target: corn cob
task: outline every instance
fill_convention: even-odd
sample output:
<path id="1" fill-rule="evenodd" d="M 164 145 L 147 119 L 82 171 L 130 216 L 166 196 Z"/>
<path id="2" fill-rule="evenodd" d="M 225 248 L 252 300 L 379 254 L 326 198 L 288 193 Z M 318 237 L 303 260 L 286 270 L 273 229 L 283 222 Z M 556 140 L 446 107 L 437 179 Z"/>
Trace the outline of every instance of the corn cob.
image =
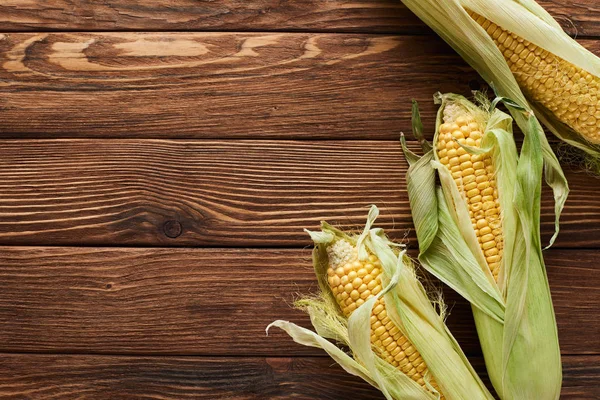
<path id="1" fill-rule="evenodd" d="M 356 249 L 345 240 L 339 240 L 327 248 L 329 267 L 327 271 L 329 285 L 343 314 L 347 318 L 359 307 L 382 290 L 381 275 L 381 263 L 373 253 L 364 262 L 359 260 Z M 428 373 L 427 366 L 419 353 L 387 315 L 384 298 L 380 298 L 374 305 L 370 319 L 371 329 L 371 342 L 377 355 L 400 370 L 424 388 L 428 389 L 423 377 Z M 430 383 L 432 387 L 439 391 L 437 384 L 431 379 Z"/>
<path id="2" fill-rule="evenodd" d="M 484 128 L 470 115 L 457 105 L 449 104 L 443 111 L 444 123 L 440 125 L 437 146 L 437 151 L 440 163 L 447 167 L 454 179 L 468 206 L 472 225 L 478 239 L 479 244 L 494 278 L 497 282 L 500 269 L 503 246 L 503 239 L 499 197 L 494 174 L 494 168 L 491 156 L 487 154 L 481 155 L 469 154 L 461 145 L 476 147 L 480 146 Z"/>
<path id="3" fill-rule="evenodd" d="M 586 71 L 502 28 L 476 13 L 469 11 L 469 15 L 489 34 L 505 58 L 517 82 L 527 97 L 540 104 L 555 115 L 560 121 L 581 135 L 591 143 L 600 144 L 600 78 Z"/>

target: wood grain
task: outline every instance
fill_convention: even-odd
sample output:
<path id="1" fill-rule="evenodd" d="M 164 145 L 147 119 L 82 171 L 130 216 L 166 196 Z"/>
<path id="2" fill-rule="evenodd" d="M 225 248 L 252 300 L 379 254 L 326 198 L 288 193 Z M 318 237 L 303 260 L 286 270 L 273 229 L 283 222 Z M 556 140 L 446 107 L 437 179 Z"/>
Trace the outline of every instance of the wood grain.
<path id="1" fill-rule="evenodd" d="M 310 328 L 310 322 L 304 313 L 290 308 L 295 298 L 318 291 L 309 250 L 189 249 L 146 249 L 120 248 L 2 247 L 0 251 L 0 327 L 0 352 L 53 352 L 66 353 L 268 356 L 273 355 L 321 355 L 320 351 L 296 344 L 278 328 L 265 337 L 265 326 L 277 319 L 289 320 Z M 549 250 L 546 255 L 563 354 L 600 354 L 600 324 L 591 317 L 600 306 L 600 279 L 594 266 L 597 251 Z M 469 305 L 452 292 L 446 291 L 451 313 L 447 323 L 467 353 L 476 355 L 480 352 Z"/>
<path id="2" fill-rule="evenodd" d="M 415 98 L 421 104 L 426 131 L 433 133 L 436 108 L 431 98 L 436 91 L 470 94 L 470 89 L 482 87 L 480 78 L 440 39 L 434 36 L 418 37 L 331 34 L 227 33 L 38 33 L 34 34 L 0 34 L 0 137 L 52 137 L 185 138 L 378 139 L 397 140 L 400 131 L 410 132 L 411 99 Z M 600 42 L 590 40 L 581 42 L 593 51 L 600 53 Z"/>
<path id="3" fill-rule="evenodd" d="M 96 399 L 117 398 L 121 399 L 140 398 L 173 399 L 236 399 L 279 400 L 296 399 L 329 400 L 351 399 L 356 400 L 383 400 L 383 395 L 360 379 L 349 375 L 328 358 L 320 357 L 284 358 L 280 357 L 258 358 L 156 357 L 138 357 L 2 354 L 3 362 L 0 366 L 0 396 L 16 398 L 57 398 L 66 399 L 77 398 Z M 600 392 L 600 356 L 568 356 L 563 358 L 564 376 L 561 399 L 597 399 Z M 483 362 L 474 358 L 473 363 L 478 371 L 483 372 Z"/>
<path id="4" fill-rule="evenodd" d="M 118 30 L 179 30 L 278 31 L 382 32 L 397 31 L 410 32 L 414 30 L 423 31 L 425 26 L 398 1 L 356 0 L 351 2 L 340 0 L 325 1 L 313 0 L 290 1 L 267 0 L 225 0 L 217 1 L 174 0 L 167 2 L 156 0 L 106 0 L 91 3 L 81 0 L 56 0 L 51 3 L 25 0 L 4 0 L 0 6 L 0 31 L 79 30 L 109 31 Z"/>
<path id="5" fill-rule="evenodd" d="M 480 78 L 396 0 L 258 1 L 151 0 L 55 1 L 7 0 L 0 3 L 0 189 L 0 375 L 0 398 L 321 399 L 382 399 L 376 390 L 345 373 L 317 350 L 299 346 L 278 330 L 265 337 L 264 326 L 281 317 L 309 327 L 308 317 L 289 306 L 300 294 L 317 291 L 303 227 L 315 228 L 322 218 L 351 229 L 362 225 L 368 203 L 382 205 L 381 223 L 397 240 L 406 236 L 414 244 L 404 182 L 406 168 L 397 145 L 398 132 L 410 130 L 410 98 L 420 100 L 427 131 L 432 132 L 434 111 L 430 96 L 437 90 L 464 93 L 481 85 Z M 569 172 L 573 192 L 563 219 L 563 231 L 556 248 L 546 253 L 564 360 L 564 399 L 600 399 L 600 326 L 593 317 L 600 303 L 595 265 L 597 251 L 579 249 L 600 247 L 600 181 Z M 572 35 L 600 37 L 600 8 L 591 0 L 545 0 L 541 1 Z M 446 289 L 451 312 L 448 323 L 480 372 L 484 370 L 468 304 Z M 552 204 L 546 192 L 543 209 L 543 234 L 547 239 L 552 229 Z M 110 247 L 124 246 L 208 246 L 212 249 Z M 600 54 L 600 41 L 582 40 L 583 45 Z M 15 247 L 11 245 L 67 245 L 108 247 Z M 307 141 L 274 141 L 269 139 L 303 139 Z M 226 249 L 246 245 L 255 249 Z"/>
<path id="6" fill-rule="evenodd" d="M 81 31 L 157 30 L 198 31 L 214 30 L 245 31 L 292 31 L 402 33 L 432 33 L 398 0 L 355 0 L 351 2 L 340 0 L 319 1 L 315 0 L 288 1 L 266 0 L 243 1 L 239 0 L 204 1 L 186 0 L 174 0 L 167 2 L 156 0 L 106 0 L 99 2 L 90 2 L 82 0 L 55 0 L 48 2 L 25 0 L 4 0 L 0 6 L 0 31 L 76 30 Z M 573 35 L 600 36 L 598 25 L 600 19 L 600 9 L 594 0 L 539 0 L 541 4 L 558 20 L 566 31 Z"/>
<path id="7" fill-rule="evenodd" d="M 322 219 L 354 230 L 363 225 L 368 205 L 376 204 L 383 209 L 379 222 L 394 238 L 415 240 L 405 183 L 406 165 L 398 142 L 348 141 L 201 141 L 147 140 L 4 140 L 0 149 L 0 244 L 21 245 L 98 245 L 256 247 L 301 247 L 311 244 L 303 228 L 316 229 Z M 568 173 L 572 192 L 562 218 L 562 229 L 556 247 L 600 247 L 600 181 L 584 174 Z M 548 189 L 543 198 L 543 233 L 547 241 L 553 230 L 553 202 Z"/>
<path id="8" fill-rule="evenodd" d="M 469 82 L 477 78 L 442 41 L 434 37 L 409 37 L 364 35 L 251 33 L 38 33 L 34 34 L 0 34 L 0 137 L 52 137 L 241 138 L 398 139 L 400 130 L 409 130 L 411 100 L 413 96 L 423 104 L 425 120 L 431 130 L 434 125 L 432 95 L 439 90 L 469 94 Z"/>

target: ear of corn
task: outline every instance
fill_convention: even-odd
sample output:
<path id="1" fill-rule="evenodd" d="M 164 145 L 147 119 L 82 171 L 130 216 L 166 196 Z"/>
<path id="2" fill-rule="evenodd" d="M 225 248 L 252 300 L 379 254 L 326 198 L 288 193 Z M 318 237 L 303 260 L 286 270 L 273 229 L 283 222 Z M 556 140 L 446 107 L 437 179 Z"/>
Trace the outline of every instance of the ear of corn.
<path id="1" fill-rule="evenodd" d="M 600 106 L 600 99 L 596 93 L 600 84 L 600 59 L 585 49 L 563 31 L 558 23 L 540 6 L 533 0 L 401 0 L 404 4 L 433 29 L 461 55 L 494 89 L 499 96 L 510 98 L 520 104 L 527 104 L 553 133 L 568 144 L 574 146 L 573 151 L 585 157 L 586 166 L 594 172 L 600 174 L 600 126 L 596 114 Z M 543 137 L 542 139 L 546 162 L 553 170 L 552 174 L 561 174 Z M 513 112 L 516 121 L 522 130 L 526 131 L 527 120 Z"/>
<path id="2" fill-rule="evenodd" d="M 381 229 L 371 229 L 372 225 L 378 214 L 377 208 L 372 206 L 364 232 L 360 235 L 348 235 L 323 222 L 321 232 L 310 232 L 314 242 L 313 262 L 321 290 L 320 297 L 300 300 L 297 305 L 307 310 L 317 334 L 285 321 L 276 321 L 271 325 L 282 328 L 299 343 L 324 349 L 349 372 L 362 378 L 382 391 L 387 399 L 489 399 L 493 398 L 480 380 L 443 322 L 444 315 L 440 315 L 416 276 L 411 261 L 397 245 L 389 241 Z M 325 338 L 332 339 L 350 348 L 352 357 L 345 354 Z M 438 301 L 439 309 L 444 306 Z"/>
<path id="3" fill-rule="evenodd" d="M 466 298 L 472 303 L 475 320 L 490 379 L 501 399 L 528 399 L 553 400 L 559 398 L 562 378 L 560 354 L 555 318 L 542 256 L 539 230 L 542 169 L 543 165 L 542 146 L 535 129 L 529 131 L 519 156 L 511 132 L 512 119 L 506 114 L 494 108 L 480 95 L 484 108 L 479 108 L 459 95 L 438 95 L 437 100 L 441 103 L 432 150 L 419 159 L 404 146 L 411 164 L 407 175 L 409 199 L 420 247 L 419 259 L 423 266 Z M 436 183 L 436 173 L 441 184 Z"/>

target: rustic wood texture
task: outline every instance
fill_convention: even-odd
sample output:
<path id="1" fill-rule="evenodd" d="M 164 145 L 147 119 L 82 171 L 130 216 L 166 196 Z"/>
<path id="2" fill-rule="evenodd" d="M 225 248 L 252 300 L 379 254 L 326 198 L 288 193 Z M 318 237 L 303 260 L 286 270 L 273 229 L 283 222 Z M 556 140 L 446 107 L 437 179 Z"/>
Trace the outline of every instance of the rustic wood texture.
<path id="1" fill-rule="evenodd" d="M 90 137 L 241 138 L 398 139 L 400 130 L 410 128 L 411 97 L 420 101 L 424 109 L 424 119 L 431 130 L 434 125 L 433 94 L 439 90 L 469 94 L 469 82 L 478 78 L 442 41 L 434 37 L 413 37 L 330 34 L 237 33 L 38 33 L 34 34 L 0 34 L 0 137 Z"/>
<path id="2" fill-rule="evenodd" d="M 310 250 L 228 249 L 167 249 L 2 247 L 0 251 L 0 327 L 0 351 L 124 354 L 229 355 L 320 355 L 320 351 L 296 344 L 278 328 L 265 337 L 265 326 L 277 319 L 290 320 L 310 328 L 308 317 L 290 306 L 300 294 L 316 293 L 318 289 L 312 268 Z M 597 294 L 600 278 L 593 266 L 598 252 L 551 250 L 547 252 L 548 273 L 555 305 L 563 354 L 600 354 L 600 324 L 591 317 L 600 306 L 600 298 Z M 447 291 L 447 301 L 451 309 L 448 325 L 468 354 L 480 352 L 469 305 L 451 291 Z"/>
<path id="3" fill-rule="evenodd" d="M 167 2 L 156 0 L 105 0 L 92 3 L 80 0 L 56 0 L 51 3 L 26 0 L 4 0 L 0 6 L 0 31 L 77 30 L 111 31 L 116 30 L 191 30 L 264 31 L 397 32 L 425 31 L 425 26 L 398 1 L 390 0 L 358 0 L 350 2 L 341 0 L 326 1 L 314 0 L 289 1 L 269 0 L 222 0 L 218 1 L 174 0 Z"/>
<path id="4" fill-rule="evenodd" d="M 14 398 L 57 398 L 66 399 L 77 398 L 96 399 L 116 398 L 197 399 L 213 399 L 284 400 L 291 399 L 336 400 L 344 399 L 383 400 L 383 395 L 363 381 L 346 373 L 329 359 L 324 357 L 283 358 L 279 357 L 259 358 L 159 357 L 139 357 L 1 354 L 3 361 L 0 365 L 0 392 Z M 596 399 L 600 388 L 600 357 L 565 356 L 563 360 L 564 366 L 564 378 L 561 399 Z M 482 360 L 478 358 L 472 360 L 478 371 L 484 372 Z"/>
<path id="5" fill-rule="evenodd" d="M 0 149 L 0 244 L 23 245 L 86 245 L 201 246 L 303 247 L 311 243 L 303 228 L 316 229 L 323 218 L 352 230 L 363 225 L 368 205 L 376 204 L 382 208 L 380 223 L 396 239 L 408 238 L 415 245 L 405 181 L 407 167 L 398 142 L 362 141 L 209 141 L 139 140 L 4 140 Z M 572 192 L 562 218 L 561 232 L 556 247 L 600 247 L 600 181 L 583 174 L 568 172 Z M 543 202 L 543 234 L 547 241 L 553 231 L 554 207 L 550 190 L 545 190 Z"/>
<path id="6" fill-rule="evenodd" d="M 435 107 L 430 99 L 436 90 L 467 94 L 483 82 L 454 52 L 396 0 L 259 0 L 81 1 L 4 0 L 0 5 L 0 325 L 0 398 L 317 399 L 383 399 L 378 392 L 342 371 L 318 350 L 302 347 L 278 330 L 265 337 L 264 328 L 276 318 L 287 319 L 309 327 L 308 317 L 290 306 L 299 295 L 318 290 L 311 267 L 309 241 L 302 228 L 316 228 L 321 218 L 353 230 L 363 225 L 368 203 L 377 203 L 383 211 L 379 223 L 397 239 L 409 239 L 414 255 L 416 243 L 412 229 L 404 180 L 406 169 L 397 141 L 400 131 L 410 132 L 410 99 L 420 101 L 427 133 L 433 133 Z M 600 325 L 597 321 L 600 280 L 594 268 L 600 246 L 600 181 L 571 171 L 567 172 L 572 191 L 562 222 L 562 231 L 554 249 L 545 252 L 558 323 L 565 372 L 563 399 L 600 399 Z M 590 50 L 600 55 L 600 7 L 592 0 L 543 0 L 539 2 Z M 485 374 L 469 306 L 453 292 L 445 290 L 452 311 L 447 322 L 481 373 Z M 553 230 L 552 199 L 547 190 L 543 198 L 542 232 L 546 241 Z"/>
<path id="7" fill-rule="evenodd" d="M 431 98 L 436 91 L 470 94 L 470 89 L 482 87 L 481 79 L 438 37 L 319 34 L 232 33 L 38 33 L 34 34 L 0 34 L 0 137 L 118 137 L 189 138 L 378 139 L 397 140 L 400 131 L 410 132 L 411 98 L 420 101 L 427 133 L 433 134 L 436 108 Z M 587 40 L 581 43 L 600 54 L 600 42 Z"/>
<path id="8" fill-rule="evenodd" d="M 208 30 L 249 31 L 294 31 L 400 33 L 432 33 L 398 0 L 355 0 L 351 2 L 340 0 L 321 1 L 317 0 L 285 1 L 273 0 L 225 0 L 217 1 L 175 0 L 167 2 L 156 0 L 107 0 L 92 2 L 81 0 L 55 0 L 48 2 L 25 0 L 4 0 L 0 6 L 0 31 L 76 30 L 80 31 L 151 30 L 204 31 Z M 584 36 L 599 36 L 600 9 L 594 0 L 539 0 L 541 4 L 557 19 L 569 34 Z"/>

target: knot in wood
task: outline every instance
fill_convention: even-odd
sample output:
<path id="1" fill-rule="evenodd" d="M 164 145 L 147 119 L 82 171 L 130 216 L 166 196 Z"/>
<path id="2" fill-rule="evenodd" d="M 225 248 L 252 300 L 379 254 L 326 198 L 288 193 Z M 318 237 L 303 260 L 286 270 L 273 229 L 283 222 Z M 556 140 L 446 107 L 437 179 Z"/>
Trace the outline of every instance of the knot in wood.
<path id="1" fill-rule="evenodd" d="M 163 231 L 166 236 L 170 238 L 176 238 L 181 235 L 182 231 L 182 227 L 181 223 L 175 220 L 169 220 L 164 223 L 163 227 Z"/>

